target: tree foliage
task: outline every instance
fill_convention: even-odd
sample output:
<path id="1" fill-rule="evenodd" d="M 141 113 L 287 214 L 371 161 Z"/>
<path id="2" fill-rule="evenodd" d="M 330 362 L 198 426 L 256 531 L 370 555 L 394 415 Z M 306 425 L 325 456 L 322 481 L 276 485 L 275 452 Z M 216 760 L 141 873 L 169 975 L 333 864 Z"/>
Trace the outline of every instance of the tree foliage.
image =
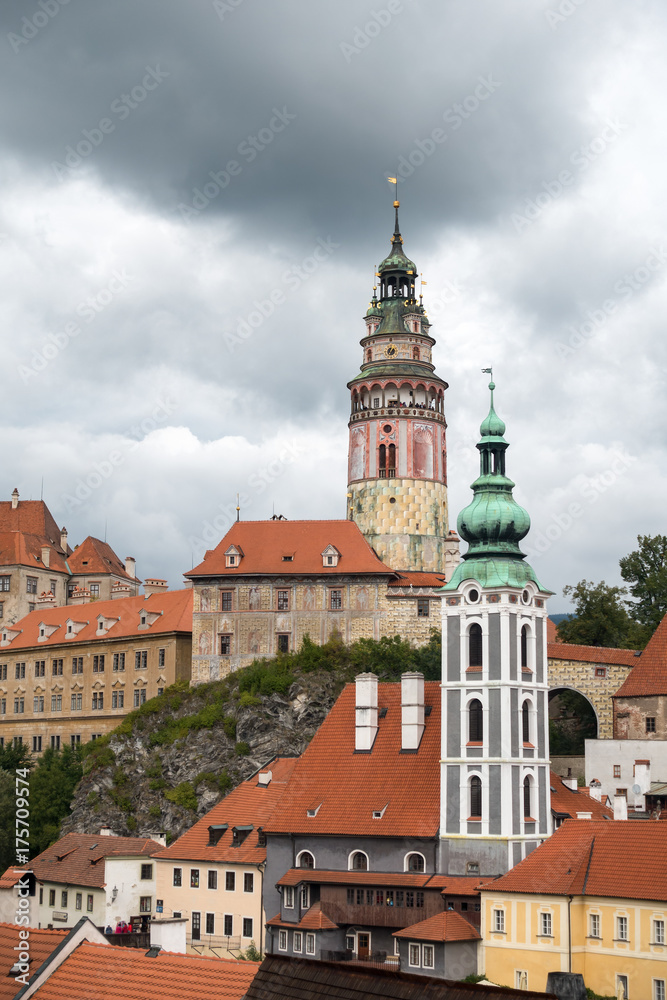
<path id="1" fill-rule="evenodd" d="M 650 636 L 667 612 L 667 535 L 648 536 L 637 535 L 638 548 L 620 560 L 621 577 L 629 586 L 629 592 L 635 600 L 627 603 L 630 616 L 648 630 Z"/>
<path id="2" fill-rule="evenodd" d="M 30 776 L 30 848 L 32 857 L 36 856 L 58 839 L 61 821 L 70 813 L 70 807 L 75 788 L 83 775 L 81 747 L 66 746 L 60 750 L 47 749 L 37 763 Z"/>
<path id="3" fill-rule="evenodd" d="M 603 582 L 596 584 L 582 579 L 577 585 L 568 585 L 563 589 L 564 596 L 572 598 L 575 607 L 574 616 L 563 620 L 558 627 L 559 636 L 563 642 L 592 646 L 623 648 L 639 648 L 643 643 L 643 632 L 631 618 L 622 599 L 626 592 L 625 588 L 610 586 Z"/>

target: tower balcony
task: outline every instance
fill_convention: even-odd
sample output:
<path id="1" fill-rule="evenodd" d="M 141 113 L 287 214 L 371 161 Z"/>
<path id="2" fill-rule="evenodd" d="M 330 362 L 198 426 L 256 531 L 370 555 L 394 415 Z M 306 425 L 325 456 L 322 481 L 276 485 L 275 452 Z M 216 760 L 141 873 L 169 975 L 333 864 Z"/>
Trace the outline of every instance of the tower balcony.
<path id="1" fill-rule="evenodd" d="M 375 409 L 366 409 L 353 411 L 350 416 L 350 423 L 354 423 L 359 421 L 381 417 L 414 417 L 431 420 L 442 424 L 446 426 L 446 420 L 444 414 L 434 409 L 424 406 L 416 406 L 388 406 Z"/>

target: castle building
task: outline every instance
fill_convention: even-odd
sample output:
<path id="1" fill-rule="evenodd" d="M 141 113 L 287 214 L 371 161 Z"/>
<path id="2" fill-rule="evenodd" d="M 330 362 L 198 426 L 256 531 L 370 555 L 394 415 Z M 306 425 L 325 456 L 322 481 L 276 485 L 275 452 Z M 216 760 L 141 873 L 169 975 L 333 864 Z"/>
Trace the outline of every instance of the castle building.
<path id="1" fill-rule="evenodd" d="M 378 299 L 376 286 L 365 319 L 366 330 L 361 342 L 363 357 L 360 373 L 348 384 L 351 394 L 351 413 L 349 425 L 348 513 L 381 559 L 392 569 L 450 574 L 458 560 L 458 539 L 448 531 L 446 428 L 443 397 L 448 384 L 436 374 L 431 352 L 435 343 L 421 295 L 417 301 L 416 288 L 417 265 L 405 255 L 398 219 L 399 202 L 395 202 L 395 227 L 389 254 L 379 266 L 380 293 Z"/>
<path id="2" fill-rule="evenodd" d="M 490 411 L 480 428 L 480 475 L 472 485 L 473 500 L 458 516 L 458 531 L 470 547 L 443 590 L 442 617 L 443 666 L 442 685 L 441 805 L 440 834 L 444 841 L 445 869 L 451 874 L 506 872 L 551 834 L 548 723 L 547 633 L 546 599 L 551 593 L 542 587 L 518 546 L 530 528 L 529 514 L 512 498 L 513 485 L 505 470 L 505 425 L 494 411 L 492 381 Z"/>

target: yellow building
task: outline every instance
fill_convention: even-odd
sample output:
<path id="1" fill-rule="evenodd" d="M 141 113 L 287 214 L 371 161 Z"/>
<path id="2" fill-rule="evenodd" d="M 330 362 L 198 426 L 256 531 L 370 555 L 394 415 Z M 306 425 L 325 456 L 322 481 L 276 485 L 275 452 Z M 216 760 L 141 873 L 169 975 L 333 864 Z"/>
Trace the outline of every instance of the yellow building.
<path id="1" fill-rule="evenodd" d="M 591 821 L 570 819 L 517 867 L 482 888 L 482 944 L 479 967 L 493 983 L 544 991 L 549 971 L 582 973 L 586 987 L 601 995 L 624 995 L 627 1000 L 665 1000 L 667 979 L 667 822 Z"/>

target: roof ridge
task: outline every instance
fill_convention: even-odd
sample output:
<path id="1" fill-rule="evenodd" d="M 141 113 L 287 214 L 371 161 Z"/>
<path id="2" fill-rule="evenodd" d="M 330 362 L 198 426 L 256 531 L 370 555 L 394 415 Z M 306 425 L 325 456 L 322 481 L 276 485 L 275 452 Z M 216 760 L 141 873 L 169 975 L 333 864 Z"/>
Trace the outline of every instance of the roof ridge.
<path id="1" fill-rule="evenodd" d="M 593 837 L 590 846 L 588 861 L 583 885 L 581 895 L 585 894 L 592 861 L 593 856 L 593 852 L 595 844 L 595 834 Z"/>

